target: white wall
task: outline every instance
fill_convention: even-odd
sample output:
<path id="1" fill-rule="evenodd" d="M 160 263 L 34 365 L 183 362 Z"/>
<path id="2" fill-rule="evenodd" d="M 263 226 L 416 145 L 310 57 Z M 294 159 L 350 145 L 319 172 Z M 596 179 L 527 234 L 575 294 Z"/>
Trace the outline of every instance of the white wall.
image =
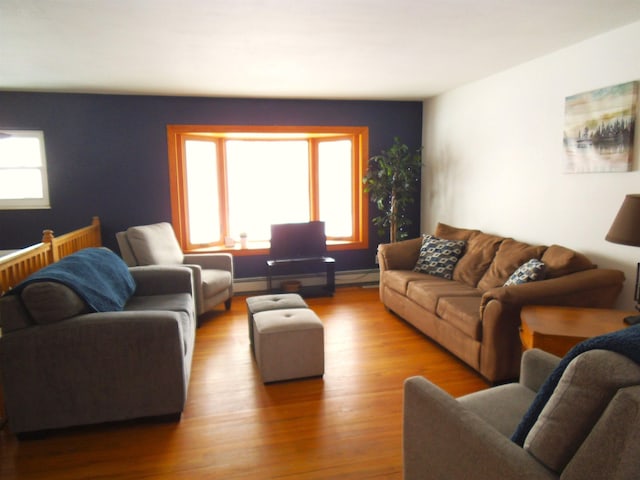
<path id="1" fill-rule="evenodd" d="M 474 228 L 536 244 L 558 244 L 583 252 L 599 266 L 624 270 L 627 281 L 618 303 L 619 308 L 632 309 L 636 264 L 640 259 L 640 248 L 608 243 L 604 238 L 626 193 L 640 193 L 640 131 L 636 131 L 636 144 L 632 171 L 623 173 L 563 174 L 563 130 L 565 97 L 594 89 L 640 79 L 640 64 L 637 60 L 640 49 L 640 21 L 503 72 L 445 93 L 425 102 L 423 143 L 425 148 L 423 176 L 421 229 L 430 233 L 439 221 L 462 227 Z"/>

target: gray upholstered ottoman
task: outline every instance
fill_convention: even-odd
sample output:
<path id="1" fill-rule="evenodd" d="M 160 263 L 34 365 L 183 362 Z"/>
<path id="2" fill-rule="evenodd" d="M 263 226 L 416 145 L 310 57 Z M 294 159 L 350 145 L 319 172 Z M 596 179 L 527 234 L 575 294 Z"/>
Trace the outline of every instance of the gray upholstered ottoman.
<path id="1" fill-rule="evenodd" d="M 297 308 L 296 309 L 274 310 L 256 313 L 253 318 L 255 357 L 264 383 L 324 375 L 324 331 L 323 324 L 315 313 L 311 309 Z"/>
<path id="2" fill-rule="evenodd" d="M 308 308 L 308 306 L 301 296 L 294 293 L 288 294 L 273 294 L 248 297 L 246 300 L 248 316 L 248 329 L 250 341 L 252 348 L 254 344 L 253 319 L 254 314 L 265 311 L 299 308 Z"/>

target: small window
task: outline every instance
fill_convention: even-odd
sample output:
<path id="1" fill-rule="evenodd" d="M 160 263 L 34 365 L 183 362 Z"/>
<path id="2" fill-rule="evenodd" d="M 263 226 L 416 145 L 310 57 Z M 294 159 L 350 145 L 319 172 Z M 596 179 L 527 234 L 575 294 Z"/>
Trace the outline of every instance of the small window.
<path id="1" fill-rule="evenodd" d="M 0 209 L 13 209 L 50 208 L 44 142 L 44 135 L 42 131 L 9 130 L 0 130 Z"/>

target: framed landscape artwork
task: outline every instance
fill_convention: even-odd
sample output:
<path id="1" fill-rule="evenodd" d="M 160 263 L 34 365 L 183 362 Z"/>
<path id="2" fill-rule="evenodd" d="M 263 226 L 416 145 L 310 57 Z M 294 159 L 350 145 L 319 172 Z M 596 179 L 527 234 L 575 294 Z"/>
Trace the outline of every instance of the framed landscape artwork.
<path id="1" fill-rule="evenodd" d="M 564 173 L 625 172 L 631 170 L 638 91 L 638 82 L 634 81 L 574 95 L 566 98 L 565 106 L 564 144 L 565 156 Z"/>

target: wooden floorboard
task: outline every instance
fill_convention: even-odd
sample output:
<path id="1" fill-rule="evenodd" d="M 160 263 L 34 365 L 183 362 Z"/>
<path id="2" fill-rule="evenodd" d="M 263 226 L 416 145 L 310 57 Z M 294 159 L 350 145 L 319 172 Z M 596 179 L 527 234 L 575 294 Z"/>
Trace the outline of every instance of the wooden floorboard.
<path id="1" fill-rule="evenodd" d="M 198 330 L 187 404 L 180 422 L 136 421 L 63 430 L 35 440 L 19 441 L 5 428 L 0 434 L 0 479 L 155 479 L 400 479 L 402 475 L 401 453 L 402 389 L 404 378 L 415 375 L 426 376 L 451 394 L 457 396 L 486 388 L 487 384 L 479 375 L 384 308 L 378 300 L 376 288 L 342 287 L 331 297 L 306 299 L 323 321 L 325 329 L 325 377 L 263 385 L 250 349 L 244 296 L 234 298 L 231 312 L 219 310 L 206 319 Z"/>

